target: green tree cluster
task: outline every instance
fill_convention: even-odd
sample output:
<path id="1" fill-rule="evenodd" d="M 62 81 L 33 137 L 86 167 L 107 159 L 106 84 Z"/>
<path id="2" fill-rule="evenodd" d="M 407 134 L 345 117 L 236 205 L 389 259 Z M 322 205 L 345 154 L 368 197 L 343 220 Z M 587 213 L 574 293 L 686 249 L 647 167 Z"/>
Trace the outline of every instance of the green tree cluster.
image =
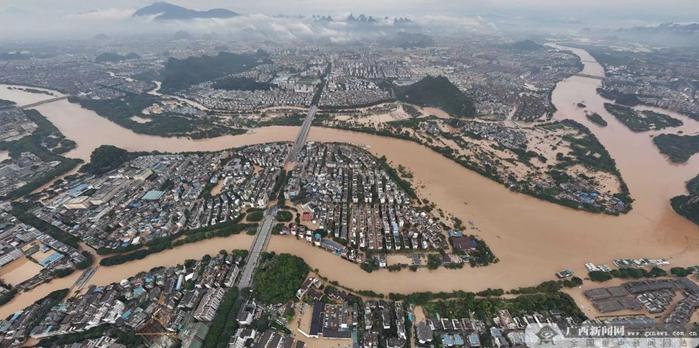
<path id="1" fill-rule="evenodd" d="M 284 254 L 270 254 L 267 260 L 261 263 L 254 276 L 253 291 L 255 297 L 268 304 L 286 303 L 294 299 L 297 290 L 307 275 L 310 269 L 303 259 L 294 255 Z"/>

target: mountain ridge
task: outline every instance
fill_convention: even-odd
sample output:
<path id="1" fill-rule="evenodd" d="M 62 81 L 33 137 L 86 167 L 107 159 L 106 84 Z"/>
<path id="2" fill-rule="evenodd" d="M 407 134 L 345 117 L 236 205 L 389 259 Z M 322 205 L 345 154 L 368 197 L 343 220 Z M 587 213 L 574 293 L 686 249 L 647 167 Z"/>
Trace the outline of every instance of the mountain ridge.
<path id="1" fill-rule="evenodd" d="M 206 10 L 194 10 L 166 2 L 156 2 L 137 10 L 133 13 L 133 17 L 151 16 L 155 15 L 155 20 L 181 20 L 221 18 L 230 18 L 238 16 L 238 13 L 222 8 L 217 8 Z"/>

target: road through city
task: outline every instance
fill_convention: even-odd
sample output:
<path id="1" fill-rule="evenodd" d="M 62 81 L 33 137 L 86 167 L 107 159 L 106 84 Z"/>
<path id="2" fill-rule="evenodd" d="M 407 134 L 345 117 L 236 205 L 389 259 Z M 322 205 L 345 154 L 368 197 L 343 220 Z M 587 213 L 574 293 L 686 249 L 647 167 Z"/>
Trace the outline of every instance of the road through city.
<path id="1" fill-rule="evenodd" d="M 252 285 L 254 272 L 258 264 L 260 255 L 263 253 L 269 241 L 274 224 L 276 214 L 278 210 L 277 206 L 267 207 L 264 213 L 264 217 L 259 227 L 254 241 L 250 249 L 243 268 L 238 284 L 239 289 L 247 288 Z M 316 113 L 318 109 L 318 104 L 325 85 L 325 77 L 323 77 L 314 98 L 293 145 L 287 156 L 285 165 L 296 161 L 299 153 L 306 141 Z"/>
<path id="2" fill-rule="evenodd" d="M 277 209 L 276 207 L 272 207 L 265 210 L 265 215 L 259 227 L 254 241 L 251 247 L 238 284 L 240 289 L 250 287 L 253 275 L 261 254 L 265 249 L 269 241 Z"/>

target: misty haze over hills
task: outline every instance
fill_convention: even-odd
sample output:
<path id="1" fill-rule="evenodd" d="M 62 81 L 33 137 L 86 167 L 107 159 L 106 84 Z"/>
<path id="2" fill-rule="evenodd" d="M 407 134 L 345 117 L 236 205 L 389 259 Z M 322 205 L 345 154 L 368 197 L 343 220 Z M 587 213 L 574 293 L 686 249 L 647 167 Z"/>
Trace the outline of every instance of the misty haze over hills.
<path id="1" fill-rule="evenodd" d="M 675 45 L 686 46 L 696 45 L 699 41 L 699 23 L 689 23 L 685 24 L 671 23 L 662 23 L 662 24 L 651 26 L 639 26 L 628 28 L 622 28 L 610 34 L 622 39 L 641 42 L 650 44 L 667 45 Z"/>
<path id="2" fill-rule="evenodd" d="M 224 35 L 232 39 L 313 41 L 332 43 L 343 43 L 392 37 L 398 32 L 418 33 L 465 32 L 470 31 L 506 33 L 521 38 L 546 38 L 555 33 L 588 35 L 593 34 L 603 38 L 626 38 L 652 44 L 691 45 L 696 37 L 696 28 L 673 24 L 697 19 L 687 10 L 696 4 L 691 0 L 673 0 L 671 5 L 645 0 L 622 0 L 611 2 L 593 0 L 580 4 L 565 4 L 550 0 L 527 0 L 515 2 L 503 0 L 416 0 L 355 1 L 351 2 L 313 0 L 281 2 L 273 0 L 242 0 L 234 2 L 218 0 L 157 2 L 153 3 L 147 0 L 128 0 L 116 2 L 104 0 L 89 1 L 63 0 L 47 3 L 35 0 L 8 0 L 6 4 L 0 6 L 0 20 L 3 24 L 0 41 L 13 42 L 32 40 L 89 39 L 100 33 L 113 37 L 142 35 L 146 34 L 167 35 L 177 32 L 186 32 L 192 35 Z M 672 24 L 657 26 L 663 22 Z M 31 23 L 43 23 L 39 27 Z"/>

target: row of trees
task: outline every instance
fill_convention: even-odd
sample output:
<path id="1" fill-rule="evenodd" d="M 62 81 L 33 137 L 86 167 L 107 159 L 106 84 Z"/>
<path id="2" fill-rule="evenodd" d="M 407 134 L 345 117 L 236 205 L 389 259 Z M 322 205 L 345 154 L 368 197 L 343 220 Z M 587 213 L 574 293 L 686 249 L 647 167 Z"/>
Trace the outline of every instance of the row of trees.
<path id="1" fill-rule="evenodd" d="M 615 278 L 626 279 L 630 279 L 653 278 L 667 276 L 668 272 L 658 267 L 654 267 L 649 270 L 638 268 L 621 268 L 612 270 L 608 272 L 602 271 L 592 271 L 588 273 L 590 280 L 599 282 L 603 282 Z M 693 267 L 686 268 L 680 267 L 673 267 L 669 272 L 673 275 L 682 277 L 691 274 L 697 270 Z"/>
<path id="2" fill-rule="evenodd" d="M 231 235 L 238 234 L 248 229 L 253 229 L 257 228 L 257 224 L 251 224 L 241 223 L 237 220 L 228 222 L 198 230 L 192 230 L 185 232 L 185 237 L 183 238 L 179 235 L 170 236 L 154 240 L 148 243 L 146 247 L 129 253 L 118 254 L 105 258 L 100 261 L 100 265 L 107 266 L 122 264 L 134 260 L 142 259 L 152 254 L 186 244 L 193 243 L 207 239 L 219 237 L 226 237 Z"/>
<path id="3" fill-rule="evenodd" d="M 208 348 L 227 347 L 230 338 L 236 331 L 238 327 L 236 317 L 239 310 L 241 301 L 238 300 L 239 294 L 238 288 L 234 287 L 228 289 L 221 303 L 218 308 L 215 316 L 211 323 L 209 330 L 203 343 L 203 347 Z"/>

